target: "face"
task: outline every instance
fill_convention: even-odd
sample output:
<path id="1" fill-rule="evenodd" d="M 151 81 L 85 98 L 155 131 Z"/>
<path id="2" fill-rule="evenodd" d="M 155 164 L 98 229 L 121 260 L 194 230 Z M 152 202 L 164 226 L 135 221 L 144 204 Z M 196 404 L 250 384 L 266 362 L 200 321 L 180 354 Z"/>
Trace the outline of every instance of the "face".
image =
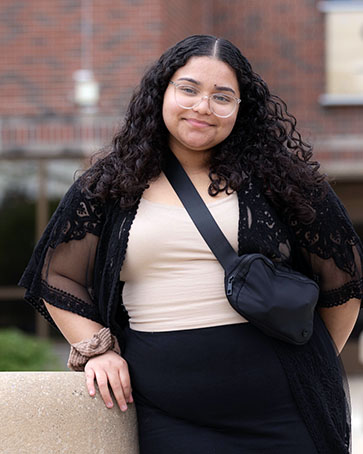
<path id="1" fill-rule="evenodd" d="M 231 132 L 234 126 L 238 112 L 238 106 L 232 115 L 227 118 L 221 118 L 212 113 L 208 104 L 208 99 L 204 98 L 199 105 L 190 109 L 184 109 L 176 104 L 173 85 L 169 84 L 164 96 L 163 107 L 163 118 L 169 133 L 169 146 L 174 152 L 181 151 L 208 151 L 223 141 Z M 234 70 L 227 64 L 212 57 L 191 57 L 185 65 L 177 70 L 171 79 L 174 83 L 184 83 L 197 88 L 202 96 L 218 93 L 224 93 L 239 98 L 240 96 L 237 79 Z"/>

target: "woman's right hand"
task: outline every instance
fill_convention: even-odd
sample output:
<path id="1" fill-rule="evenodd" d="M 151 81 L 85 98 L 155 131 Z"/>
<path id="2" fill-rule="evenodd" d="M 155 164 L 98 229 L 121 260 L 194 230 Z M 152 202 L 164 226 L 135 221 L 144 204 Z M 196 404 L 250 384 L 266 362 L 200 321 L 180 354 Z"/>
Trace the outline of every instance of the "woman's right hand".
<path id="1" fill-rule="evenodd" d="M 110 387 L 122 412 L 127 410 L 127 403 L 132 403 L 133 401 L 131 385 L 128 367 L 127 363 L 120 355 L 113 351 L 107 351 L 105 353 L 92 358 L 88 361 L 85 367 L 86 384 L 88 391 L 91 396 L 95 396 L 96 392 L 95 387 L 95 380 L 96 380 L 101 396 L 107 408 L 113 408 L 113 403 L 110 391 Z"/>

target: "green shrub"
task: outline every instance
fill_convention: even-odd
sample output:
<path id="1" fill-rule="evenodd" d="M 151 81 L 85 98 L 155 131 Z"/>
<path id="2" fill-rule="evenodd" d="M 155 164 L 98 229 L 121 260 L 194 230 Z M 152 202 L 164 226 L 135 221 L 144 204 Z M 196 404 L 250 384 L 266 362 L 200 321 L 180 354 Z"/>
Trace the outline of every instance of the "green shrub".
<path id="1" fill-rule="evenodd" d="M 57 370 L 63 370 L 56 355 L 52 349 L 52 344 L 50 341 L 25 334 L 16 328 L 0 329 L 0 371 L 34 371 Z"/>

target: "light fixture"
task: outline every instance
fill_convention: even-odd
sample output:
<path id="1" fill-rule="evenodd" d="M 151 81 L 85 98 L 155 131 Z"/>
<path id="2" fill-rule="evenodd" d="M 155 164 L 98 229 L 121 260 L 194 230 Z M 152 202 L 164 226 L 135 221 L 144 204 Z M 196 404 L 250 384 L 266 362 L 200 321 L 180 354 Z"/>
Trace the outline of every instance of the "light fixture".
<path id="1" fill-rule="evenodd" d="M 80 107 L 86 110 L 94 111 L 96 109 L 99 99 L 99 85 L 94 76 L 93 71 L 84 69 L 74 71 L 73 78 L 75 82 L 74 89 L 74 102 Z"/>

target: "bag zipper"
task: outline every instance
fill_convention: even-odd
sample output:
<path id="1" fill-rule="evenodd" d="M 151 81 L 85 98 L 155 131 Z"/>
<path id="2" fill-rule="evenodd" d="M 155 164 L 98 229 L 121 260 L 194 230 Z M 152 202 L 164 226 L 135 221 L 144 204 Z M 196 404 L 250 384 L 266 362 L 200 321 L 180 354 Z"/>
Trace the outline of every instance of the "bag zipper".
<path id="1" fill-rule="evenodd" d="M 232 295 L 233 291 L 232 292 L 233 288 L 233 283 L 235 276 L 233 275 L 229 277 L 227 283 L 227 290 L 226 294 L 227 296 Z"/>

